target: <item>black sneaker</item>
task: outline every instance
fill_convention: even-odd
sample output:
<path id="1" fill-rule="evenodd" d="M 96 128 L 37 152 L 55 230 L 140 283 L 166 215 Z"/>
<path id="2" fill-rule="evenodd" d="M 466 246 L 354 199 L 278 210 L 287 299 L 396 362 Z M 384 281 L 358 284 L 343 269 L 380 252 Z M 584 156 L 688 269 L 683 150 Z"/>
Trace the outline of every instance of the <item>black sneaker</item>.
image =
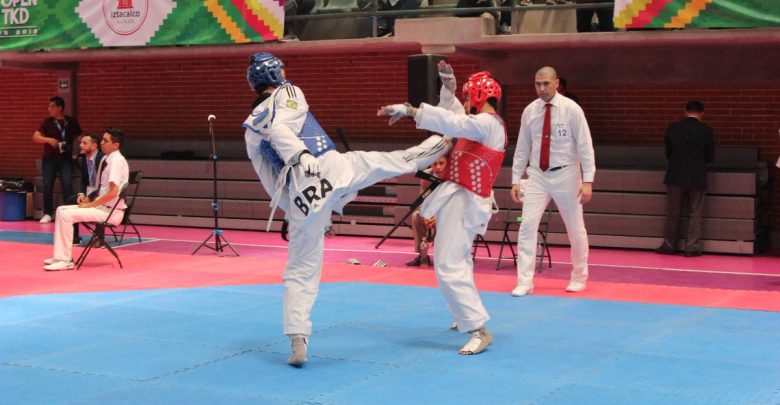
<path id="1" fill-rule="evenodd" d="M 655 253 L 667 255 L 672 255 L 676 253 L 676 251 L 665 244 L 655 249 Z"/>
<path id="2" fill-rule="evenodd" d="M 377 31 L 377 38 L 391 37 L 393 34 L 392 30 L 388 30 L 387 28 L 378 28 Z"/>
<path id="3" fill-rule="evenodd" d="M 415 267 L 419 267 L 421 264 L 422 259 L 421 256 L 418 255 L 416 258 L 411 261 L 406 263 L 406 266 Z"/>

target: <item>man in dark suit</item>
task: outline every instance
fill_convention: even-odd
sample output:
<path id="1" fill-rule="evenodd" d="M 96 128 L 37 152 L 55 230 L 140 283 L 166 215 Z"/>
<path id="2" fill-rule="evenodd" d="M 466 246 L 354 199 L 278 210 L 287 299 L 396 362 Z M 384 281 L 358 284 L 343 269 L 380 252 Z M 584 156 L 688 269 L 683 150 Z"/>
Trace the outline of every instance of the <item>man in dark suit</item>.
<path id="1" fill-rule="evenodd" d="M 67 199 L 65 204 L 77 204 L 78 197 L 81 195 L 94 199 L 97 195 L 100 183 L 100 172 L 101 164 L 105 156 L 100 147 L 100 138 L 93 134 L 86 134 L 81 137 L 79 144 L 80 153 L 76 160 L 76 164 L 80 171 L 80 184 L 78 192 Z M 78 223 L 74 223 L 74 232 L 73 240 L 74 244 L 80 244 L 80 238 L 78 228 Z"/>
<path id="2" fill-rule="evenodd" d="M 670 124 L 665 135 L 665 154 L 668 160 L 668 166 L 664 182 L 667 186 L 667 215 L 663 243 L 655 252 L 663 254 L 672 254 L 676 252 L 678 233 L 682 220 L 683 211 L 687 211 L 685 243 L 683 252 L 686 257 L 700 256 L 702 252 L 701 240 L 701 219 L 704 195 L 706 188 L 707 164 L 714 160 L 714 133 L 711 127 L 701 122 L 704 112 L 704 105 L 698 101 L 689 101 L 685 107 L 686 118 Z"/>
<path id="3" fill-rule="evenodd" d="M 575 95 L 572 93 L 568 91 L 568 84 L 566 79 L 562 77 L 559 77 L 559 82 L 558 93 L 563 95 L 572 100 L 579 105 L 579 98 Z"/>

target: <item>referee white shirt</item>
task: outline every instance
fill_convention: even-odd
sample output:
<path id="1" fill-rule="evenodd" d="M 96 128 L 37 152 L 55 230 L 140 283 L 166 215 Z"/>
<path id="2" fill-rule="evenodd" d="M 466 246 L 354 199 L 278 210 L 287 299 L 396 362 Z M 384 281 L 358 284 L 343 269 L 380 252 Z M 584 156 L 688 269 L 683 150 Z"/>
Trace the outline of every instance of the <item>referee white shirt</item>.
<path id="1" fill-rule="evenodd" d="M 593 182 L 595 174 L 595 159 L 590 131 L 582 109 L 577 103 L 562 95 L 556 93 L 549 103 L 552 104 L 551 117 L 551 127 L 549 167 L 553 168 L 581 164 L 583 182 Z M 538 98 L 526 107 L 522 115 L 519 135 L 513 160 L 512 179 L 512 184 L 519 184 L 528 166 L 539 168 L 539 164 L 543 125 L 546 108 L 544 99 Z"/>

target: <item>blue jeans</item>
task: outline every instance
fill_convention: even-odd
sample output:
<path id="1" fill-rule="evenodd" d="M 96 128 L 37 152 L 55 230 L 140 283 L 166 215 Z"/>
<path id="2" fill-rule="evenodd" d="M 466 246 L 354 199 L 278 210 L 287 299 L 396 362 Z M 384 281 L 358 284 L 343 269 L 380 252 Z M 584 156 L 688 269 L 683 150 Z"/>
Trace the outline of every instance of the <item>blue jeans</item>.
<path id="1" fill-rule="evenodd" d="M 54 183 L 55 177 L 59 174 L 62 190 L 63 198 L 73 195 L 72 188 L 72 181 L 73 161 L 69 156 L 60 158 L 42 158 L 43 187 L 44 191 L 44 214 L 53 215 L 54 211 L 53 198 Z"/>

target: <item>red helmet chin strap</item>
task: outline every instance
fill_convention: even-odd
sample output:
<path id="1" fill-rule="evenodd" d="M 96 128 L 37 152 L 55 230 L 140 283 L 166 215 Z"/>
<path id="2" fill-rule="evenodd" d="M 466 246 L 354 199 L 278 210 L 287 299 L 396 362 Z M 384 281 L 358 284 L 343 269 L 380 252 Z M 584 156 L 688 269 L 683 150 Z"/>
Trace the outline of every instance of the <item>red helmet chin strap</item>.
<path id="1" fill-rule="evenodd" d="M 496 80 L 492 78 L 490 72 L 486 71 L 481 71 L 471 75 L 463 86 L 462 94 L 464 98 L 468 98 L 470 106 L 479 112 L 487 100 L 491 98 L 496 98 L 496 100 L 500 100 L 502 96 L 502 91 L 500 86 Z"/>

